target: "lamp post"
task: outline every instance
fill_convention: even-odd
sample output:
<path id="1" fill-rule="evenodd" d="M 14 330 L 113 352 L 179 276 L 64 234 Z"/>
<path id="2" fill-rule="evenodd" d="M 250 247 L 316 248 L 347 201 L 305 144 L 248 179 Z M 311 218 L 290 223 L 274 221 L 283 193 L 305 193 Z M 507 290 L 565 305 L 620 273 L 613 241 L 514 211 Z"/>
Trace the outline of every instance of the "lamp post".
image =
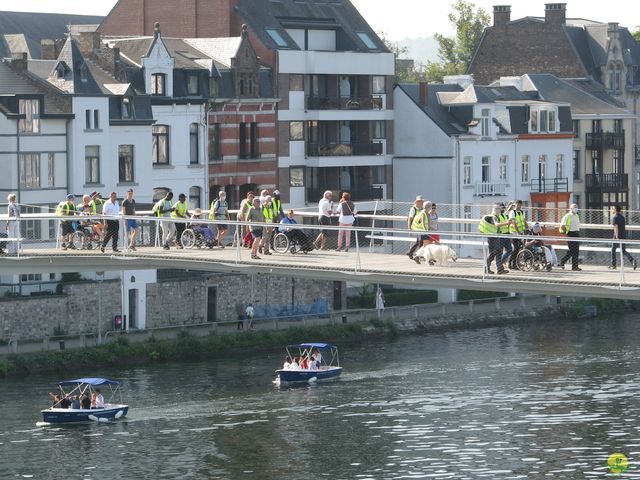
<path id="1" fill-rule="evenodd" d="M 102 339 L 101 322 L 102 318 L 101 297 L 102 285 L 104 278 L 104 271 L 95 272 L 98 276 L 98 287 L 97 291 L 98 301 L 98 316 L 97 321 L 98 335 L 97 344 L 100 345 L 102 344 Z"/>

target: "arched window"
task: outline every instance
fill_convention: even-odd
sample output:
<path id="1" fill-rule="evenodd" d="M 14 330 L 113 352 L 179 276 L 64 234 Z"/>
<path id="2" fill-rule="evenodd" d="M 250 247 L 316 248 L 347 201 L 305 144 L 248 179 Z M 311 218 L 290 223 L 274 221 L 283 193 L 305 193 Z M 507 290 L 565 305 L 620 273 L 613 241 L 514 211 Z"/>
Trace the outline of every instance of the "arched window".
<path id="1" fill-rule="evenodd" d="M 158 187 L 153 189 L 153 202 L 155 203 L 166 196 L 166 195 L 171 189 L 164 187 Z"/>
<path id="2" fill-rule="evenodd" d="M 193 186 L 189 188 L 189 198 L 188 200 L 190 209 L 201 208 L 201 188 L 197 186 Z"/>

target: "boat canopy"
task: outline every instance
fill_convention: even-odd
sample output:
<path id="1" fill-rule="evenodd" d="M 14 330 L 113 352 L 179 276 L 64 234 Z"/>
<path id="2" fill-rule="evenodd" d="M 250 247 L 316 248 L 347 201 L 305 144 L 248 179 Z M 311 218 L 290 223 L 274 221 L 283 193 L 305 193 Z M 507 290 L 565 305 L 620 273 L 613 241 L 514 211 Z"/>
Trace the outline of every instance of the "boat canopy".
<path id="1" fill-rule="evenodd" d="M 325 343 L 303 343 L 301 344 L 293 345 L 289 345 L 290 348 L 317 348 L 321 349 L 334 348 L 332 349 L 338 348 L 334 345 Z"/>
<path id="2" fill-rule="evenodd" d="M 59 382 L 60 386 L 66 385 L 85 384 L 94 386 L 107 385 L 119 385 L 120 382 L 103 378 L 81 378 L 77 379 Z"/>

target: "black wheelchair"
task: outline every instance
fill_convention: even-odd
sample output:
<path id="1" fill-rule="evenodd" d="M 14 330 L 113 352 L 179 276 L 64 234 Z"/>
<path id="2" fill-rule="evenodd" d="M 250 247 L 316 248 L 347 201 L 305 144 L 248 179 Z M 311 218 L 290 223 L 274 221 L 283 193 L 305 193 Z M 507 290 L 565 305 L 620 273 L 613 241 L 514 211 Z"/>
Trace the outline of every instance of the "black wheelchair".
<path id="1" fill-rule="evenodd" d="M 204 232 L 198 229 L 194 229 L 189 225 L 183 232 L 180 239 L 180 242 L 185 249 L 202 248 L 207 248 L 212 249 L 214 245 L 214 241 L 207 241 Z"/>
<path id="2" fill-rule="evenodd" d="M 285 232 L 278 232 L 273 239 L 273 250 L 278 253 L 283 254 L 289 252 L 293 254 L 300 252 L 305 253 L 305 254 L 313 250 L 313 244 L 301 230 L 292 230 Z"/>
<path id="3" fill-rule="evenodd" d="M 525 247 L 519 251 L 516 257 L 516 265 L 519 270 L 524 271 L 541 271 L 543 270 L 552 271 L 552 264 L 547 260 L 543 245 L 538 244 L 525 245 Z"/>

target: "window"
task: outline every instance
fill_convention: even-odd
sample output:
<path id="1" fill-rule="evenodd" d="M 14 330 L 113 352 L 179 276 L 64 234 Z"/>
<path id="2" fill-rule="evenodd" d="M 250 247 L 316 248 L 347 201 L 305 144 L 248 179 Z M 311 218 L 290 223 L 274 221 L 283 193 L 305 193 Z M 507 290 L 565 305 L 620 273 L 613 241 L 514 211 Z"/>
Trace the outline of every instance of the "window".
<path id="1" fill-rule="evenodd" d="M 155 165 L 169 165 L 169 127 L 165 125 L 154 125 L 152 128 L 152 163 Z"/>
<path id="2" fill-rule="evenodd" d="M 581 171 L 580 164 L 580 150 L 573 150 L 573 179 L 575 180 L 579 180 L 580 178 Z"/>
<path id="3" fill-rule="evenodd" d="M 305 167 L 290 167 L 290 187 L 304 187 L 305 183 L 304 181 L 304 177 Z"/>
<path id="4" fill-rule="evenodd" d="M 539 126 L 540 132 L 547 132 L 548 130 L 548 113 L 550 113 L 546 110 L 541 110 L 539 113 L 540 117 L 539 118 Z"/>
<path id="5" fill-rule="evenodd" d="M 134 181 L 134 145 L 119 145 L 118 149 L 119 165 L 119 183 L 130 183 Z"/>
<path id="6" fill-rule="evenodd" d="M 539 170 L 538 175 L 539 173 L 539 179 L 543 179 L 546 178 L 546 162 L 547 156 L 545 155 L 540 155 L 539 158 Z"/>
<path id="7" fill-rule="evenodd" d="M 304 91 L 304 75 L 292 74 L 293 75 L 290 75 L 289 83 L 290 81 L 289 90 L 292 91 Z"/>
<path id="8" fill-rule="evenodd" d="M 592 120 L 592 132 L 595 133 L 602 132 L 602 120 Z"/>
<path id="9" fill-rule="evenodd" d="M 564 155 L 562 154 L 557 154 L 556 157 L 556 169 L 555 178 L 558 179 L 564 178 Z"/>
<path id="10" fill-rule="evenodd" d="M 624 173 L 623 155 L 623 151 L 622 151 L 618 149 L 614 149 L 612 158 L 613 164 L 613 173 L 615 173 L 619 174 Z"/>
<path id="11" fill-rule="evenodd" d="M 197 123 L 191 123 L 189 128 L 190 150 L 190 164 L 195 165 L 199 164 L 199 127 Z"/>
<path id="12" fill-rule="evenodd" d="M 28 153 L 24 154 L 20 154 L 19 161 L 20 186 L 23 188 L 40 188 L 40 155 L 33 153 Z"/>
<path id="13" fill-rule="evenodd" d="M 24 283 L 29 282 L 38 282 L 42 281 L 42 275 L 40 274 L 21 274 L 20 277 L 20 281 Z"/>
<path id="14" fill-rule="evenodd" d="M 367 33 L 362 32 L 358 32 L 357 35 L 367 48 L 373 50 L 377 49 L 377 47 L 371 38 Z"/>
<path id="15" fill-rule="evenodd" d="M 248 158 L 247 145 L 247 135 L 248 123 L 239 123 L 239 158 L 244 159 Z"/>
<path id="16" fill-rule="evenodd" d="M 100 128 L 99 114 L 99 110 L 93 110 L 93 114 L 94 120 L 93 129 L 97 130 L 98 129 Z"/>
<path id="17" fill-rule="evenodd" d="M 290 122 L 290 140 L 304 140 L 303 126 L 303 122 Z"/>
<path id="18" fill-rule="evenodd" d="M 489 182 L 491 177 L 490 176 L 490 157 L 488 156 L 483 156 L 482 159 L 482 165 L 481 172 L 482 176 L 481 181 L 484 182 Z"/>
<path id="19" fill-rule="evenodd" d="M 377 94 L 385 94 L 386 92 L 386 80 L 384 76 L 373 76 L 373 84 L 372 93 Z"/>
<path id="20" fill-rule="evenodd" d="M 481 136 L 484 137 L 489 137 L 490 135 L 489 124 L 489 120 L 490 110 L 488 109 L 482 109 L 481 112 Z"/>
<path id="21" fill-rule="evenodd" d="M 100 146 L 85 146 L 85 184 L 96 184 L 100 183 Z"/>
<path id="22" fill-rule="evenodd" d="M 42 238 L 41 231 L 41 225 L 42 221 L 38 219 L 21 219 L 21 228 L 24 228 L 24 232 L 23 230 L 24 237 L 30 240 L 38 240 Z M 41 214 L 41 207 L 22 207 L 22 214 Z M 49 234 L 49 238 L 55 238 L 55 229 L 53 233 L 50 230 Z M 56 221 L 50 221 L 50 223 L 55 225 Z"/>
<path id="23" fill-rule="evenodd" d="M 499 161 L 499 179 L 505 181 L 507 180 L 508 176 L 508 156 L 504 155 L 501 155 Z"/>
<path id="24" fill-rule="evenodd" d="M 376 139 L 385 139 L 386 137 L 385 121 L 373 121 L 373 138 Z"/>
<path id="25" fill-rule="evenodd" d="M 466 156 L 463 160 L 463 185 L 471 185 L 472 171 L 472 157 L 468 156 Z"/>
<path id="26" fill-rule="evenodd" d="M 55 154 L 53 153 L 49 153 L 48 156 L 48 176 L 47 185 L 50 189 L 55 187 Z"/>
<path id="27" fill-rule="evenodd" d="M 528 183 L 530 180 L 530 156 L 528 155 L 523 155 L 521 159 L 522 160 L 521 167 L 521 183 Z"/>
<path id="28" fill-rule="evenodd" d="M 218 96 L 218 81 L 215 77 L 211 77 L 209 80 L 209 95 L 212 99 L 213 98 Z"/>
<path id="29" fill-rule="evenodd" d="M 187 91 L 188 95 L 198 95 L 199 93 L 199 88 L 198 77 L 197 73 L 188 73 L 187 76 Z"/>
<path id="30" fill-rule="evenodd" d="M 266 29 L 266 31 L 271 38 L 276 44 L 279 47 L 288 47 L 288 44 L 283 38 L 277 30 L 270 29 Z"/>
<path id="31" fill-rule="evenodd" d="M 614 122 L 614 132 L 617 133 L 622 133 L 624 132 L 623 127 L 623 120 L 621 119 L 615 119 Z"/>
<path id="32" fill-rule="evenodd" d="M 220 123 L 214 123 L 209 125 L 209 162 L 216 161 L 221 159 L 220 142 Z"/>
<path id="33" fill-rule="evenodd" d="M 531 111 L 530 120 L 531 125 L 530 130 L 532 132 L 537 132 L 538 130 L 538 112 L 536 111 Z"/>
<path id="34" fill-rule="evenodd" d="M 132 118 L 132 110 L 131 99 L 127 98 L 123 98 L 122 103 L 122 118 L 124 119 L 128 119 Z"/>
<path id="35" fill-rule="evenodd" d="M 258 129 L 258 125 L 255 121 L 250 124 L 250 152 L 251 158 L 259 158 L 259 148 Z"/>
<path id="36" fill-rule="evenodd" d="M 554 111 L 549 111 L 548 114 L 548 131 L 551 132 L 555 132 L 556 130 L 556 112 Z"/>
<path id="37" fill-rule="evenodd" d="M 469 221 L 472 217 L 472 206 L 467 204 L 463 206 L 463 218 Z M 468 233 L 472 231 L 472 226 L 469 222 L 465 222 L 464 225 L 464 232 Z"/>
<path id="38" fill-rule="evenodd" d="M 189 208 L 193 210 L 193 209 L 201 207 L 201 191 L 200 187 L 196 186 L 189 187 Z"/>
<path id="39" fill-rule="evenodd" d="M 40 111 L 40 102 L 36 99 L 24 99 L 26 100 L 19 99 L 19 113 L 26 116 L 19 121 L 19 129 L 20 133 L 40 133 L 40 127 L 39 117 Z"/>
<path id="40" fill-rule="evenodd" d="M 157 95 L 162 96 L 166 95 L 166 75 L 159 73 L 155 73 L 151 75 L 151 95 Z"/>
<path id="41" fill-rule="evenodd" d="M 86 110 L 85 111 L 85 130 L 90 130 L 91 128 L 91 111 L 92 110 L 88 109 Z"/>
<path id="42" fill-rule="evenodd" d="M 579 138 L 580 136 L 580 121 L 578 120 L 573 120 L 573 131 L 575 138 Z"/>
<path id="43" fill-rule="evenodd" d="M 87 64 L 83 64 L 80 69 L 80 78 L 81 82 L 87 82 L 88 80 L 88 69 L 86 65 Z"/>

